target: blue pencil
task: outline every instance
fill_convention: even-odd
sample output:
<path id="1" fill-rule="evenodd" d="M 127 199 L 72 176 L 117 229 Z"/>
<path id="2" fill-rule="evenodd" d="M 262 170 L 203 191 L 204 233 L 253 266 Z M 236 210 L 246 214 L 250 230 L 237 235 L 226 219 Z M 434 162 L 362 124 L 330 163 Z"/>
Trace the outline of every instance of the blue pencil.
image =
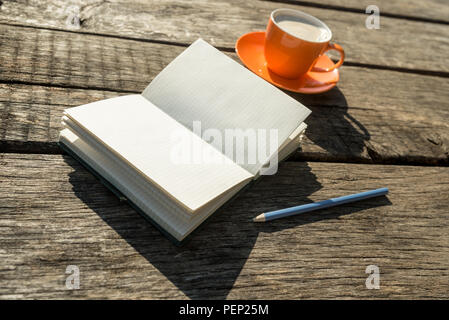
<path id="1" fill-rule="evenodd" d="M 355 194 L 334 198 L 327 200 L 317 202 L 278 210 L 265 213 L 259 215 L 252 220 L 255 222 L 263 222 L 294 215 L 298 214 L 317 210 L 331 207 L 352 202 L 354 202 L 374 197 L 385 195 L 388 193 L 388 188 L 381 188 L 372 190 Z"/>

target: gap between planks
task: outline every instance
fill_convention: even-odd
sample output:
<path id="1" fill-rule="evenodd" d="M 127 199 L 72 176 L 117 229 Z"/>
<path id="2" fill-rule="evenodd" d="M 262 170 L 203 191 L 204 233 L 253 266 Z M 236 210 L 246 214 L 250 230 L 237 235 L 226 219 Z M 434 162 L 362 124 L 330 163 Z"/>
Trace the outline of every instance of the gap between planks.
<path id="1" fill-rule="evenodd" d="M 82 86 L 59 84 L 41 82 L 33 81 L 9 80 L 0 79 L 0 84 L 15 85 L 23 85 L 36 86 L 34 85 L 50 88 L 76 89 L 83 90 L 98 90 L 116 93 L 141 94 L 141 91 L 135 90 L 129 90 L 117 88 L 118 89 L 113 89 L 105 87 L 89 86 Z"/>

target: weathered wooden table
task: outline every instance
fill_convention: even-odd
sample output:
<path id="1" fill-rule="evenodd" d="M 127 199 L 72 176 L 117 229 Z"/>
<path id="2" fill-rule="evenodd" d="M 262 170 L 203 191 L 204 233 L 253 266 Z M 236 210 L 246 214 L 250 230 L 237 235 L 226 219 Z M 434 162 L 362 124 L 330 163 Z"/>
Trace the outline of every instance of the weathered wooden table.
<path id="1" fill-rule="evenodd" d="M 18 1 L 0 0 L 0 298 L 277 298 L 290 299 L 313 298 L 449 298 L 449 70 L 449 4 L 445 0 L 413 1 L 366 0 L 282 1 L 233 0 L 111 1 Z M 281 166 L 277 175 L 265 177 L 216 215 L 183 247 L 175 247 L 126 204 L 121 203 L 90 174 L 57 146 L 62 109 L 117 95 L 141 92 L 158 72 L 196 38 L 201 37 L 236 59 L 233 49 L 235 40 L 245 32 L 264 29 L 270 12 L 277 7 L 297 8 L 320 18 L 332 28 L 335 40 L 345 48 L 347 56 L 338 87 L 322 95 L 291 95 L 312 109 L 307 136 L 300 150 Z M 390 188 L 390 196 L 263 224 L 254 224 L 250 219 L 260 212 L 385 186 Z M 366 29 L 365 7 L 376 3 L 380 9 L 380 29 Z M 80 289 L 71 291 L 66 287 L 67 265 L 76 265 L 80 272 Z M 365 282 L 369 264 L 380 268 L 380 289 L 367 289 Z"/>

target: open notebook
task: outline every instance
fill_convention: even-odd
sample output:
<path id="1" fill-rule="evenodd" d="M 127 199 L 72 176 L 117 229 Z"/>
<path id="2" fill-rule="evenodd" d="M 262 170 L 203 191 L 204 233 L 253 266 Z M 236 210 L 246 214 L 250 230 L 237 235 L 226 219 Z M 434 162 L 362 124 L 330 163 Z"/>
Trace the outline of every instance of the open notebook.
<path id="1" fill-rule="evenodd" d="M 60 142 L 63 148 L 75 157 L 102 180 L 106 185 L 126 199 L 141 213 L 172 239 L 180 243 L 208 217 L 246 185 L 261 174 L 270 174 L 276 171 L 277 163 L 298 147 L 300 137 L 306 126 L 303 121 L 311 112 L 301 104 L 251 72 L 199 38 L 167 66 L 148 86 L 141 95 L 129 95 L 100 101 L 65 110 L 62 121 L 64 128 L 60 133 Z"/>

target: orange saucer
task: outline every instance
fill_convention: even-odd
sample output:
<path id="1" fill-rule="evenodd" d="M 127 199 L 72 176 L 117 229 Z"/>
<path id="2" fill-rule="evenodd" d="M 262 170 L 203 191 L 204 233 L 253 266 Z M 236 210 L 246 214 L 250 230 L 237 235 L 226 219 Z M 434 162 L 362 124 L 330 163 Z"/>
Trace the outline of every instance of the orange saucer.
<path id="1" fill-rule="evenodd" d="M 268 69 L 264 54 L 265 31 L 251 32 L 242 36 L 237 40 L 235 49 L 238 56 L 245 66 L 253 72 L 274 85 L 289 91 L 308 94 L 321 93 L 329 90 L 336 86 L 339 79 L 339 73 L 338 69 L 328 72 L 316 72 L 310 71 L 305 75 L 297 79 L 289 79 L 279 76 Z M 335 64 L 327 55 L 322 55 L 318 60 L 314 67 L 326 69 L 329 68 Z"/>

